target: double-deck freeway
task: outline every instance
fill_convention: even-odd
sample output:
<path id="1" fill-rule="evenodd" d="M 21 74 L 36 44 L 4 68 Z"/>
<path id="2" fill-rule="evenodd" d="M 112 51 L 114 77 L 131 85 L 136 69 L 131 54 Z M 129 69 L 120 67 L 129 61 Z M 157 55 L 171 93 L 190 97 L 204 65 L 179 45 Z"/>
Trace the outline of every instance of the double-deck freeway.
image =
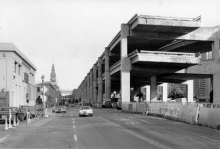
<path id="1" fill-rule="evenodd" d="M 169 120 L 157 117 L 143 115 L 141 114 L 136 114 L 126 113 L 112 109 L 94 109 L 94 117 L 79 117 L 78 114 L 79 106 L 74 107 L 70 107 L 67 109 L 67 113 L 54 113 L 47 118 L 35 118 L 30 125 L 22 124 L 13 129 L 9 129 L 8 131 L 4 131 L 4 124 L 0 124 L 0 148 L 55 148 L 64 149 L 68 148 L 77 149 L 220 149 L 220 131 L 218 130 L 208 128 Z"/>

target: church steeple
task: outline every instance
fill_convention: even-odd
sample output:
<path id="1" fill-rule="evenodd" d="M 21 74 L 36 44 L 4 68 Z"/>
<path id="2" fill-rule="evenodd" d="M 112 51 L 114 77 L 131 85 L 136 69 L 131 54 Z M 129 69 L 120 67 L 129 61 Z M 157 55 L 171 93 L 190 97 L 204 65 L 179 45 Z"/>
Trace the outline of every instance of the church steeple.
<path id="1" fill-rule="evenodd" d="M 54 65 L 53 63 L 51 72 L 50 76 L 50 80 L 52 85 L 57 85 L 56 82 L 56 75 Z"/>

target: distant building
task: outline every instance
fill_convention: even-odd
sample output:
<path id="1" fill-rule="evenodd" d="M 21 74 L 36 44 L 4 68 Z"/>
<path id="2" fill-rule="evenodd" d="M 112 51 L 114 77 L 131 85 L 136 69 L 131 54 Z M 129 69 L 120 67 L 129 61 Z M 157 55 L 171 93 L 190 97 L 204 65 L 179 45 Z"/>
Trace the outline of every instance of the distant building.
<path id="1" fill-rule="evenodd" d="M 60 103 L 61 97 L 61 92 L 58 85 L 57 86 L 56 75 L 54 65 L 53 63 L 52 68 L 50 75 L 50 81 L 45 81 L 44 83 L 45 91 L 44 89 L 45 94 L 44 99 L 46 103 L 47 108 L 49 106 L 53 106 L 58 105 L 59 101 Z M 37 96 L 36 98 L 37 104 L 42 104 L 43 100 L 42 91 L 43 91 L 43 83 L 41 82 L 36 84 L 37 88 Z"/>
<path id="2" fill-rule="evenodd" d="M 61 98 L 61 92 L 55 87 L 54 87 L 50 81 L 45 81 L 43 85 L 42 81 L 41 83 L 38 83 L 36 84 L 37 90 L 36 96 L 37 94 L 36 103 L 38 104 L 42 104 L 43 102 L 43 86 L 45 87 L 44 90 L 45 94 L 44 99 L 46 103 L 46 107 L 49 107 L 58 105 L 59 102 Z"/>
<path id="3" fill-rule="evenodd" d="M 22 105 L 31 105 L 29 106 L 35 105 L 36 94 L 35 89 L 35 73 L 37 69 L 36 68 L 32 62 L 12 43 L 0 43 L 0 90 L 4 90 L 8 92 L 9 98 L 8 100 L 1 99 L 0 102 L 0 106 L 3 106 L 18 107 Z"/>
<path id="4" fill-rule="evenodd" d="M 56 75 L 54 65 L 53 63 L 51 72 L 50 77 L 50 81 L 53 86 L 57 86 L 56 77 Z"/>

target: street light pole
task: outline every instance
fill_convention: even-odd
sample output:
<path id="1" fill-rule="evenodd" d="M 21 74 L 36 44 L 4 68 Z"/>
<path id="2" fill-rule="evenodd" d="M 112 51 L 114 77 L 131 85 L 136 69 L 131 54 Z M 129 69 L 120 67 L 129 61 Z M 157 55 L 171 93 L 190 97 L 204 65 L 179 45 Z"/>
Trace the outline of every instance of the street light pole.
<path id="1" fill-rule="evenodd" d="M 43 105 L 44 117 L 45 115 L 45 107 L 44 94 L 44 78 L 45 78 L 43 74 L 41 77 L 42 81 L 43 91 Z"/>

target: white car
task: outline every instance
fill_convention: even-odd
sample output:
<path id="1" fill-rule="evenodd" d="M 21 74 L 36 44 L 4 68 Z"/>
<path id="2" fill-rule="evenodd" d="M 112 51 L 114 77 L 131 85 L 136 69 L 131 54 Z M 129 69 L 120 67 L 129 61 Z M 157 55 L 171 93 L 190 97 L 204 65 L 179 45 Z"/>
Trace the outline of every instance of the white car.
<path id="1" fill-rule="evenodd" d="M 79 113 L 79 117 L 84 116 L 93 116 L 93 111 L 91 107 L 89 106 L 83 106 L 81 107 L 80 108 Z"/>

